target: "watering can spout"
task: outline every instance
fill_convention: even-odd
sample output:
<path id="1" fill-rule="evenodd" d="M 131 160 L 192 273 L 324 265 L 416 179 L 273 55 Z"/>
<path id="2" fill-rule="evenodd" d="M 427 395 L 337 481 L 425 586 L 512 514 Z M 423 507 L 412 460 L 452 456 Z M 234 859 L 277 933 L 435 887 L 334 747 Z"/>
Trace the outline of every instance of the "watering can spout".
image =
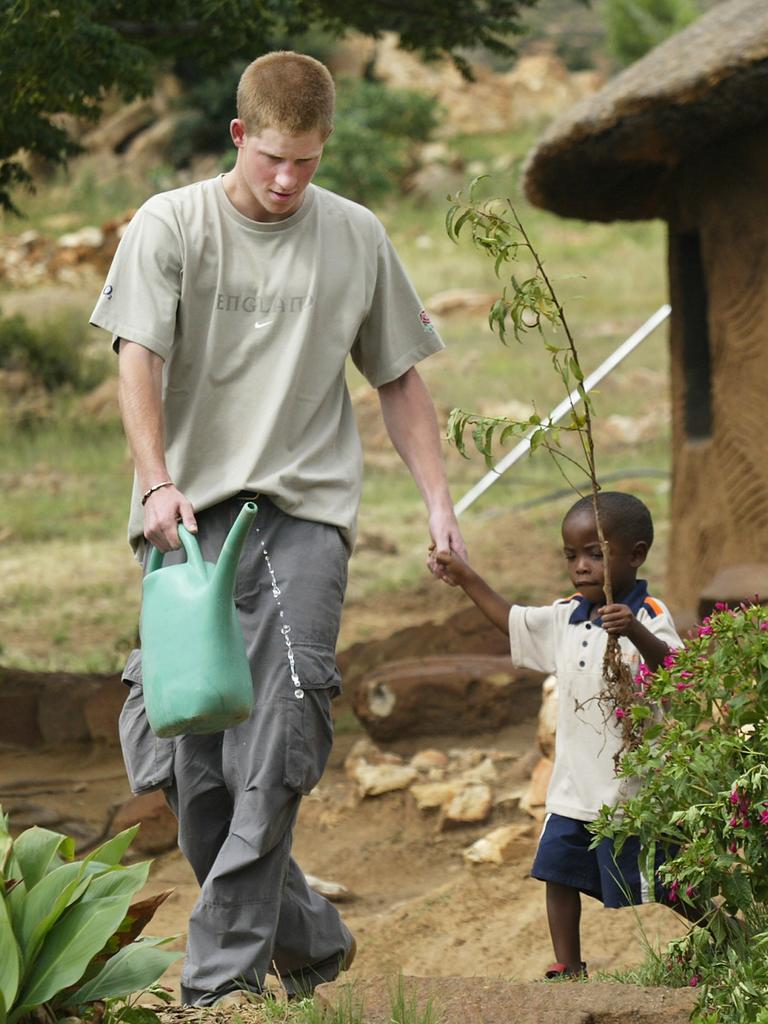
<path id="1" fill-rule="evenodd" d="M 253 502 L 247 502 L 243 506 L 222 547 L 213 576 L 212 585 L 218 595 L 230 601 L 233 594 L 236 574 L 240 557 L 245 540 L 257 513 L 257 505 Z"/>

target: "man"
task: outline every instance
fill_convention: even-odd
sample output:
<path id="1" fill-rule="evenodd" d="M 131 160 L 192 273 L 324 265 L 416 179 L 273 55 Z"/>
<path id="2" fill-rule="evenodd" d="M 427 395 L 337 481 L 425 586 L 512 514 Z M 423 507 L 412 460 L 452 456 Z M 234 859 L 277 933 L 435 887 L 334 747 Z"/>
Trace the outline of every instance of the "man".
<path id="1" fill-rule="evenodd" d="M 311 184 L 332 126 L 334 87 L 326 67 L 307 56 L 281 51 L 263 56 L 247 67 L 238 86 L 237 117 L 229 125 L 238 158 L 228 174 L 151 198 L 134 217 L 122 241 L 91 321 L 111 332 L 119 355 L 121 412 L 137 470 L 128 532 L 139 557 L 147 540 L 179 562 L 178 521 L 197 534 L 205 560 L 214 561 L 243 500 L 255 498 L 260 511 L 240 562 L 236 596 L 254 681 L 254 711 L 249 721 L 223 733 L 164 740 L 153 737 L 144 714 L 139 650 L 131 653 L 123 678 L 132 686 L 121 719 L 121 739 L 132 788 L 138 792 L 162 787 L 179 821 L 179 842 L 202 887 L 191 917 L 181 995 L 184 1002 L 207 1006 L 240 987 L 259 992 L 269 971 L 277 972 L 289 994 L 309 991 L 350 964 L 355 942 L 333 906 L 311 890 L 289 852 L 300 796 L 317 785 L 333 739 L 329 701 L 340 691 L 334 654 L 361 485 L 362 458 L 344 373 L 348 353 L 378 393 L 388 433 L 424 496 L 435 548 L 465 553 L 445 479 L 435 411 L 414 364 L 442 347 L 378 220 L 368 210 Z"/>

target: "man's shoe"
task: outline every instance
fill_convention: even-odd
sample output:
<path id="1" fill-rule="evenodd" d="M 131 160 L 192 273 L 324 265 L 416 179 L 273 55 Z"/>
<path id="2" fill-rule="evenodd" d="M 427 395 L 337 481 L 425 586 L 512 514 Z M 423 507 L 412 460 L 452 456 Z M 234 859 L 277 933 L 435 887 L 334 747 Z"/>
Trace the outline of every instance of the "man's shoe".
<path id="1" fill-rule="evenodd" d="M 357 950 L 356 939 L 353 937 L 350 945 L 340 966 L 340 971 L 347 971 L 351 966 L 355 958 Z"/>
<path id="2" fill-rule="evenodd" d="M 211 1006 L 220 1009 L 232 1009 L 262 1002 L 264 998 L 264 993 L 245 989 L 236 989 L 219 997 Z"/>

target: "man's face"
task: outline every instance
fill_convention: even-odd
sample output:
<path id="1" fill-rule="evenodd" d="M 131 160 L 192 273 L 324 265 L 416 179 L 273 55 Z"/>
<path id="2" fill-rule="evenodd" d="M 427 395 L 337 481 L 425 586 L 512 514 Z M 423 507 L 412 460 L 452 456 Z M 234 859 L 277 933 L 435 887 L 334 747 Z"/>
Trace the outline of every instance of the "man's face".
<path id="1" fill-rule="evenodd" d="M 572 583 L 586 599 L 599 606 L 604 603 L 604 564 L 593 511 L 583 509 L 566 517 L 562 527 L 563 549 Z M 631 590 L 636 578 L 636 571 L 645 559 L 645 544 L 631 545 L 619 538 L 608 538 L 609 562 L 614 600 L 619 599 Z"/>
<path id="2" fill-rule="evenodd" d="M 265 128 L 259 134 L 247 135 L 243 122 L 236 118 L 231 125 L 232 138 L 238 150 L 238 157 L 235 172 L 235 192 L 231 197 L 239 210 L 252 219 L 259 221 L 279 221 L 296 212 L 302 204 L 305 192 L 319 164 L 325 141 L 317 130 L 297 135 L 290 135 L 274 128 Z"/>

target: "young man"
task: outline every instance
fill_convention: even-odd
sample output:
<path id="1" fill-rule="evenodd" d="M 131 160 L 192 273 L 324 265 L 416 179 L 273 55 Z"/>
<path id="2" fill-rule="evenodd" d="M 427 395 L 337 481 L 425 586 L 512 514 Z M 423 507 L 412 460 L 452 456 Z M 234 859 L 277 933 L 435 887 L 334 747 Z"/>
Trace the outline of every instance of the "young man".
<path id="1" fill-rule="evenodd" d="M 314 788 L 324 769 L 332 738 L 330 701 L 340 690 L 334 654 L 361 485 L 361 452 L 344 374 L 348 353 L 379 395 L 387 430 L 425 498 L 432 541 L 439 549 L 464 552 L 445 478 L 435 411 L 414 364 L 442 347 L 379 222 L 368 210 L 311 184 L 332 126 L 334 88 L 326 67 L 307 56 L 282 51 L 261 57 L 245 70 L 238 89 L 238 115 L 229 126 L 238 157 L 230 173 L 151 198 L 134 217 L 122 241 L 91 322 L 111 331 L 119 355 L 121 412 L 137 470 L 128 532 L 139 557 L 147 540 L 179 562 L 178 521 L 197 533 L 204 558 L 213 562 L 243 499 L 255 497 L 260 510 L 241 560 L 236 595 L 254 679 L 255 710 L 249 721 L 224 733 L 159 741 L 149 730 L 143 708 L 140 651 L 133 651 L 123 676 L 132 686 L 121 719 L 121 738 L 132 787 L 138 792 L 163 787 L 179 821 L 179 842 L 202 887 L 191 917 L 182 988 L 183 1002 L 205 1005 L 238 988 L 259 992 L 270 969 L 278 973 L 289 994 L 310 990 L 350 963 L 355 942 L 332 906 L 311 890 L 289 852 L 300 796 Z M 440 578 L 445 573 L 432 558 L 430 568 Z"/>

